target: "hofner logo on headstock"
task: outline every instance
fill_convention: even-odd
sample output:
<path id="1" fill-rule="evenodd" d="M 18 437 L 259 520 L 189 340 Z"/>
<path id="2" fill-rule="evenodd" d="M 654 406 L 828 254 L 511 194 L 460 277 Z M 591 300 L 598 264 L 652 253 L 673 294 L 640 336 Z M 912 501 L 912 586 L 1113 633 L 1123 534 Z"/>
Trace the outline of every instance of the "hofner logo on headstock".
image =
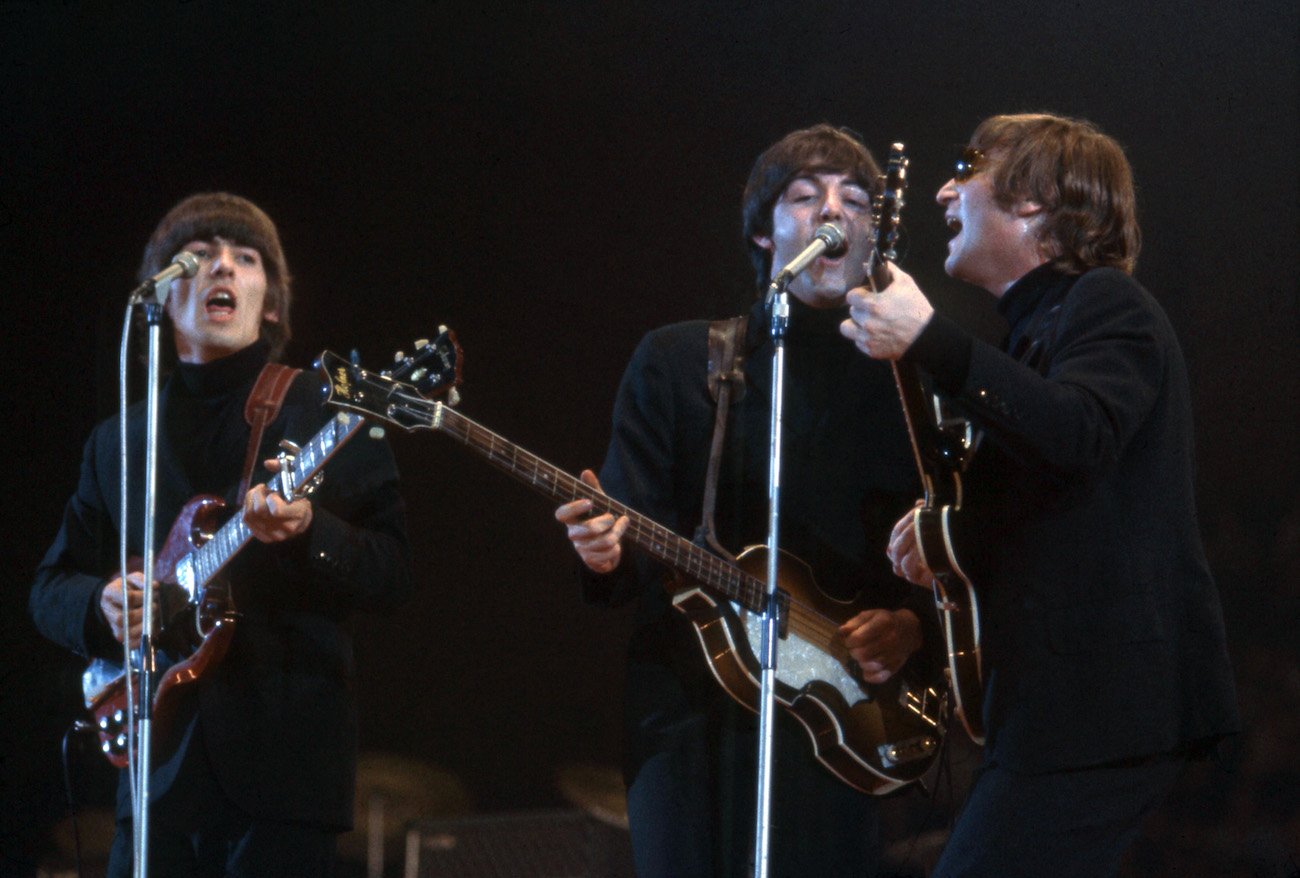
<path id="1" fill-rule="evenodd" d="M 335 370 L 334 388 L 336 393 L 345 398 L 351 398 L 351 387 L 348 378 L 348 373 L 345 368 L 341 367 Z"/>

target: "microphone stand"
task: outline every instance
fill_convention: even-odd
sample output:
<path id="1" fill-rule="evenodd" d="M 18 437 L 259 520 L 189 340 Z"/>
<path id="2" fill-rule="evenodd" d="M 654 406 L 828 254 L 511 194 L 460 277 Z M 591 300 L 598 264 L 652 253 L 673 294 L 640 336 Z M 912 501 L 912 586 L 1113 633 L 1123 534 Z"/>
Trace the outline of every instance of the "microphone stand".
<path id="1" fill-rule="evenodd" d="M 149 813 L 152 752 L 153 698 L 156 681 L 156 656 L 152 639 L 153 621 L 157 463 L 159 420 L 158 392 L 159 388 L 161 322 L 166 299 L 171 284 L 169 280 L 144 285 L 153 289 L 138 294 L 137 300 L 143 305 L 148 336 L 146 391 L 146 432 L 144 525 L 143 544 L 143 607 L 139 654 L 139 675 L 137 720 L 139 729 L 135 774 L 138 790 L 134 801 L 133 824 L 133 878 L 147 878 L 149 863 Z"/>
<path id="2" fill-rule="evenodd" d="M 777 579 L 782 438 L 783 428 L 783 390 L 785 363 L 785 343 L 789 319 L 789 295 L 786 288 L 791 276 L 778 275 L 769 291 L 768 303 L 771 315 L 771 334 L 773 345 L 771 400 L 769 494 L 769 527 L 767 549 L 767 586 L 759 660 L 760 668 L 759 728 L 754 866 L 754 878 L 767 878 L 769 871 L 773 755 L 776 717 L 774 691 L 780 627 Z"/>

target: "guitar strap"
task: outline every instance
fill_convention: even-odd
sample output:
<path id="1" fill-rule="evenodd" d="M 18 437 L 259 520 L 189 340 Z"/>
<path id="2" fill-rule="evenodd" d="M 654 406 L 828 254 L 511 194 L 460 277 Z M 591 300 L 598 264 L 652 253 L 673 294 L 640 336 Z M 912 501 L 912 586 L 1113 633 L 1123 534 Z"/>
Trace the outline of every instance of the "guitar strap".
<path id="1" fill-rule="evenodd" d="M 734 389 L 736 402 L 743 398 L 745 390 L 745 380 L 743 371 L 744 357 L 739 348 L 746 334 L 748 314 L 736 317 L 710 322 L 708 332 L 708 390 L 715 403 L 715 422 L 705 480 L 702 508 L 702 519 L 695 535 L 695 543 L 707 546 L 730 562 L 736 559 L 717 541 L 714 515 L 717 496 L 717 485 L 726 430 L 726 423 Z"/>
<path id="2" fill-rule="evenodd" d="M 285 396 L 294 379 L 302 370 L 275 363 L 267 363 L 259 375 L 246 402 L 244 416 L 250 427 L 250 436 L 236 502 L 241 505 L 250 485 L 265 427 L 278 416 Z"/>

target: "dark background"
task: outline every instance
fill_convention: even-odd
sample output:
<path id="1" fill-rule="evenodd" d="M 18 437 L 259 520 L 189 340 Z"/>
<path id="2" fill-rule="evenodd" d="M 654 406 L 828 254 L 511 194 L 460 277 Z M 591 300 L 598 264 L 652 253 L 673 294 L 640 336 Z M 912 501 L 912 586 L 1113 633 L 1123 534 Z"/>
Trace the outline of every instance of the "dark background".
<path id="1" fill-rule="evenodd" d="M 189 192 L 226 189 L 252 198 L 278 222 L 296 282 L 290 362 L 305 366 L 320 349 L 357 350 L 372 365 L 444 322 L 456 329 L 467 354 L 463 412 L 573 472 L 601 462 L 615 387 L 639 335 L 670 320 L 735 313 L 749 300 L 752 278 L 739 241 L 739 196 L 753 157 L 787 131 L 823 120 L 858 129 L 878 156 L 903 139 L 913 160 L 904 263 L 943 308 L 987 332 L 993 326 L 986 296 L 942 276 L 945 231 L 931 198 L 975 123 L 990 113 L 1045 110 L 1090 118 L 1125 144 L 1136 173 L 1145 244 L 1136 275 L 1163 303 L 1184 343 L 1196 402 L 1201 524 L 1223 595 L 1248 731 L 1219 766 L 1198 770 L 1153 826 L 1145 871 L 1184 874 L 1292 874 L 1296 867 L 1300 680 L 1294 631 L 1300 612 L 1300 512 L 1297 505 L 1297 4 L 1286 0 L 1239 4 L 1014 2 L 542 4 L 231 4 L 198 0 L 174 4 L 0 2 L 0 290 L 6 311 L 6 555 L 0 623 L 0 778 L 7 868 L 31 861 L 62 812 L 57 742 L 78 707 L 77 664 L 35 635 L 24 610 L 31 573 L 55 532 L 88 429 L 115 406 L 117 326 L 146 239 L 163 212 Z M 363 747 L 433 764 L 457 778 L 482 813 L 556 806 L 556 769 L 578 761 L 616 765 L 624 615 L 580 604 L 571 554 L 547 504 L 440 435 L 393 435 L 409 503 L 419 594 L 397 617 L 357 620 Z M 894 801 L 900 838 L 946 819 L 948 803 L 929 816 L 917 792 Z M 85 768 L 85 796 L 102 795 L 106 777 Z"/>

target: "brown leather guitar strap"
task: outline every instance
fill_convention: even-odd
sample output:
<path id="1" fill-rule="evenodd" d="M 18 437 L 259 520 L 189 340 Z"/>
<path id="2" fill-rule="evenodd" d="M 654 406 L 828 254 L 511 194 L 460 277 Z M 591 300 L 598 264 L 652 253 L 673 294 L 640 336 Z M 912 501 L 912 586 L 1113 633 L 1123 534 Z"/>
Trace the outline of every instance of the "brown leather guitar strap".
<path id="1" fill-rule="evenodd" d="M 257 463 L 258 453 L 265 427 L 277 417 L 288 389 L 295 378 L 302 370 L 288 367 L 277 363 L 267 363 L 261 372 L 246 402 L 244 416 L 251 429 L 240 485 L 235 500 L 241 505 L 249 488 L 253 471 Z"/>
<path id="2" fill-rule="evenodd" d="M 739 349 L 746 334 L 748 315 L 710 322 L 708 333 L 708 389 L 715 402 L 715 421 L 705 481 L 702 508 L 702 519 L 695 535 L 696 542 L 707 546 L 727 560 L 735 560 L 733 555 L 721 546 L 716 536 L 714 515 L 717 496 L 717 485 L 726 429 L 726 424 L 734 387 L 736 401 L 743 397 L 745 389 L 743 366 L 744 357 Z"/>

